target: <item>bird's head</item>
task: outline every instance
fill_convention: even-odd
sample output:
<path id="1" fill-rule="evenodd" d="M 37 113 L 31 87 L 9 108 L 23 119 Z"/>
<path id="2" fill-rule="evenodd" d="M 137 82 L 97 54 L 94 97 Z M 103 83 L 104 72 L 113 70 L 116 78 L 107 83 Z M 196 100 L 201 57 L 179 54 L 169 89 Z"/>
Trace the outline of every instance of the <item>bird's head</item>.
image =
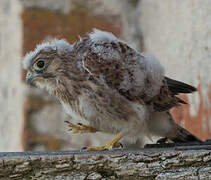
<path id="1" fill-rule="evenodd" d="M 43 89 L 51 90 L 56 85 L 59 74 L 59 71 L 63 69 L 61 66 L 64 66 L 64 61 L 68 54 L 72 49 L 72 45 L 67 42 L 64 40 L 59 40 L 55 39 L 47 42 L 45 42 L 37 46 L 34 51 L 32 51 L 25 55 L 23 63 L 24 69 L 28 70 L 27 71 L 26 80 L 27 83 L 36 85 L 37 86 Z"/>

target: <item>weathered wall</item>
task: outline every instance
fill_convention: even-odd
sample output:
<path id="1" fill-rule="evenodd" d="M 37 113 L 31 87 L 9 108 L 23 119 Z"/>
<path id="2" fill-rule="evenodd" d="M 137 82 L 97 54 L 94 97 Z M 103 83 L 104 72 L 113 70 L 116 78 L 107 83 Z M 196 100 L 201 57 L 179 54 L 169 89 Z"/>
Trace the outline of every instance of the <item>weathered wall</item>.
<path id="1" fill-rule="evenodd" d="M 174 111 L 175 118 L 188 129 L 200 137 L 205 139 L 211 137 L 211 0 L 205 0 L 202 1 L 192 0 L 185 1 L 181 0 L 175 1 L 163 0 L 159 1 L 147 0 L 142 0 L 139 4 L 138 11 L 139 23 L 138 23 L 142 31 L 144 39 L 144 49 L 155 54 L 166 68 L 166 73 L 171 77 L 194 85 L 198 88 L 198 92 L 183 98 L 187 98 L 191 105 L 189 106 L 184 106 Z"/>
<path id="2" fill-rule="evenodd" d="M 6 1 L 2 0 L 4 1 L 0 1 L 0 151 L 17 151 L 22 150 L 21 143 L 21 138 L 23 127 L 23 118 L 22 114 L 23 110 L 23 87 L 21 81 L 21 61 L 22 39 L 21 40 L 22 31 L 21 20 L 19 16 L 21 12 L 21 8 L 20 3 L 16 0 L 11 1 L 11 0 Z"/>
<path id="3" fill-rule="evenodd" d="M 32 87 L 25 86 L 23 97 L 23 88 L 25 72 L 21 71 L 20 62 L 20 57 L 34 48 L 36 44 L 49 37 L 65 38 L 70 42 L 78 41 L 78 35 L 83 36 L 93 28 L 98 28 L 110 31 L 120 37 L 139 50 L 142 50 L 154 53 L 166 68 L 167 75 L 171 77 L 198 86 L 199 92 L 193 94 L 188 96 L 183 96 L 184 99 L 190 102 L 191 106 L 183 106 L 172 111 L 177 122 L 181 124 L 201 138 L 205 139 L 211 137 L 211 66 L 209 62 L 211 59 L 211 0 L 205 0 L 201 1 L 193 0 L 182 1 L 164 0 L 157 1 L 149 0 L 34 0 L 0 0 L 0 97 L 0 113 L 1 111 L 0 131 L 1 137 L 5 137 L 0 143 L 0 150 L 21 150 L 21 148 L 28 150 L 48 150 L 79 148 L 91 144 L 102 144 L 111 137 L 100 134 L 94 135 L 73 135 L 68 131 L 64 121 L 69 119 L 57 101 L 44 92 Z"/>

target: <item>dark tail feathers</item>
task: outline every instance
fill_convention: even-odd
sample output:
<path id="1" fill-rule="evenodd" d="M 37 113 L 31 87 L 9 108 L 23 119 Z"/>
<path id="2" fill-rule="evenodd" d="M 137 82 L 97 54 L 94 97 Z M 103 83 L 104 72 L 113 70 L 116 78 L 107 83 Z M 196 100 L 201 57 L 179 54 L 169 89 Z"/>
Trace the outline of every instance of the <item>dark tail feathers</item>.
<path id="1" fill-rule="evenodd" d="M 169 89 L 173 94 L 174 95 L 176 95 L 180 93 L 191 93 L 195 91 L 196 91 L 198 90 L 194 87 L 185 83 L 171 79 L 167 77 L 165 77 L 165 79 Z"/>
<path id="2" fill-rule="evenodd" d="M 178 125 L 176 125 L 176 134 L 175 132 L 173 137 L 168 137 L 168 139 L 169 139 L 176 143 L 180 143 L 191 142 L 202 142 L 202 140 L 201 140 L 182 127 Z"/>

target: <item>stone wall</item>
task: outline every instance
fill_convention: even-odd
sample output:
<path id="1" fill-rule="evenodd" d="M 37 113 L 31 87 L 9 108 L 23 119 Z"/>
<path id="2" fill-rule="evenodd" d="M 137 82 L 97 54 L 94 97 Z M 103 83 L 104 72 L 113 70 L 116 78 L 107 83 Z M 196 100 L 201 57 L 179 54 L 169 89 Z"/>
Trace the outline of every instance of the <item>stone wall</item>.
<path id="1" fill-rule="evenodd" d="M 68 131 L 64 121 L 69 119 L 57 101 L 46 93 L 39 90 L 33 87 L 26 86 L 24 83 L 25 72 L 21 70 L 21 57 L 27 52 L 33 49 L 36 44 L 47 38 L 52 37 L 65 38 L 71 43 L 78 40 L 78 35 L 84 36 L 94 28 L 110 31 L 127 42 L 136 49 L 151 52 L 157 56 L 166 68 L 166 72 L 168 76 L 194 85 L 199 88 L 199 92 L 186 96 L 181 96 L 190 103 L 190 106 L 183 106 L 172 111 L 177 122 L 184 126 L 202 139 L 211 138 L 211 66 L 209 62 L 211 59 L 211 21 L 211 0 L 200 1 L 194 0 L 183 1 L 163 0 L 158 1 L 148 0 L 33 0 L 2 0 L 0 4 L 0 107 L 1 116 L 0 118 L 0 130 L 1 136 L 6 138 L 0 141 L 0 151 L 31 150 L 49 150 L 78 148 L 92 144 L 98 145 L 107 141 L 111 136 L 102 134 L 92 135 L 73 135 Z"/>
<path id="2" fill-rule="evenodd" d="M 23 150 L 21 145 L 21 141 L 23 129 L 23 105 L 24 101 L 23 92 L 23 85 L 21 81 L 21 61 L 22 39 L 22 24 L 21 20 L 19 16 L 21 12 L 21 6 L 19 2 L 15 0 L 14 1 L 8 0 L 10 1 L 0 1 L 0 138 L 0 151 L 16 151 Z"/>

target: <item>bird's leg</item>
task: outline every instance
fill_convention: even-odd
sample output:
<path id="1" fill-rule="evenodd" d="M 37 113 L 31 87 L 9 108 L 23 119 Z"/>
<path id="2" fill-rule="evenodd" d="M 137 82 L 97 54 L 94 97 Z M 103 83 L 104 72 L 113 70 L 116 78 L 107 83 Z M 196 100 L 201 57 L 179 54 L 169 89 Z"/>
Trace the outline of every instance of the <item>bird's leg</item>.
<path id="1" fill-rule="evenodd" d="M 79 125 L 76 125 L 68 121 L 64 121 L 67 123 L 68 123 L 68 125 L 71 129 L 69 130 L 72 130 L 73 134 L 80 133 L 94 133 L 98 131 L 100 131 L 92 127 L 85 125 L 84 125 L 80 123 L 77 124 Z"/>
<path id="2" fill-rule="evenodd" d="M 165 138 L 161 138 L 157 140 L 156 144 L 165 144 L 167 142 L 168 138 L 166 136 Z"/>
<path id="3" fill-rule="evenodd" d="M 118 141 L 123 137 L 122 133 L 118 133 L 113 139 L 106 144 L 102 146 L 89 146 L 85 149 L 88 151 L 92 151 L 90 150 L 97 151 L 108 150 L 112 150 L 113 148 L 117 148 L 122 147 L 121 143 Z"/>

